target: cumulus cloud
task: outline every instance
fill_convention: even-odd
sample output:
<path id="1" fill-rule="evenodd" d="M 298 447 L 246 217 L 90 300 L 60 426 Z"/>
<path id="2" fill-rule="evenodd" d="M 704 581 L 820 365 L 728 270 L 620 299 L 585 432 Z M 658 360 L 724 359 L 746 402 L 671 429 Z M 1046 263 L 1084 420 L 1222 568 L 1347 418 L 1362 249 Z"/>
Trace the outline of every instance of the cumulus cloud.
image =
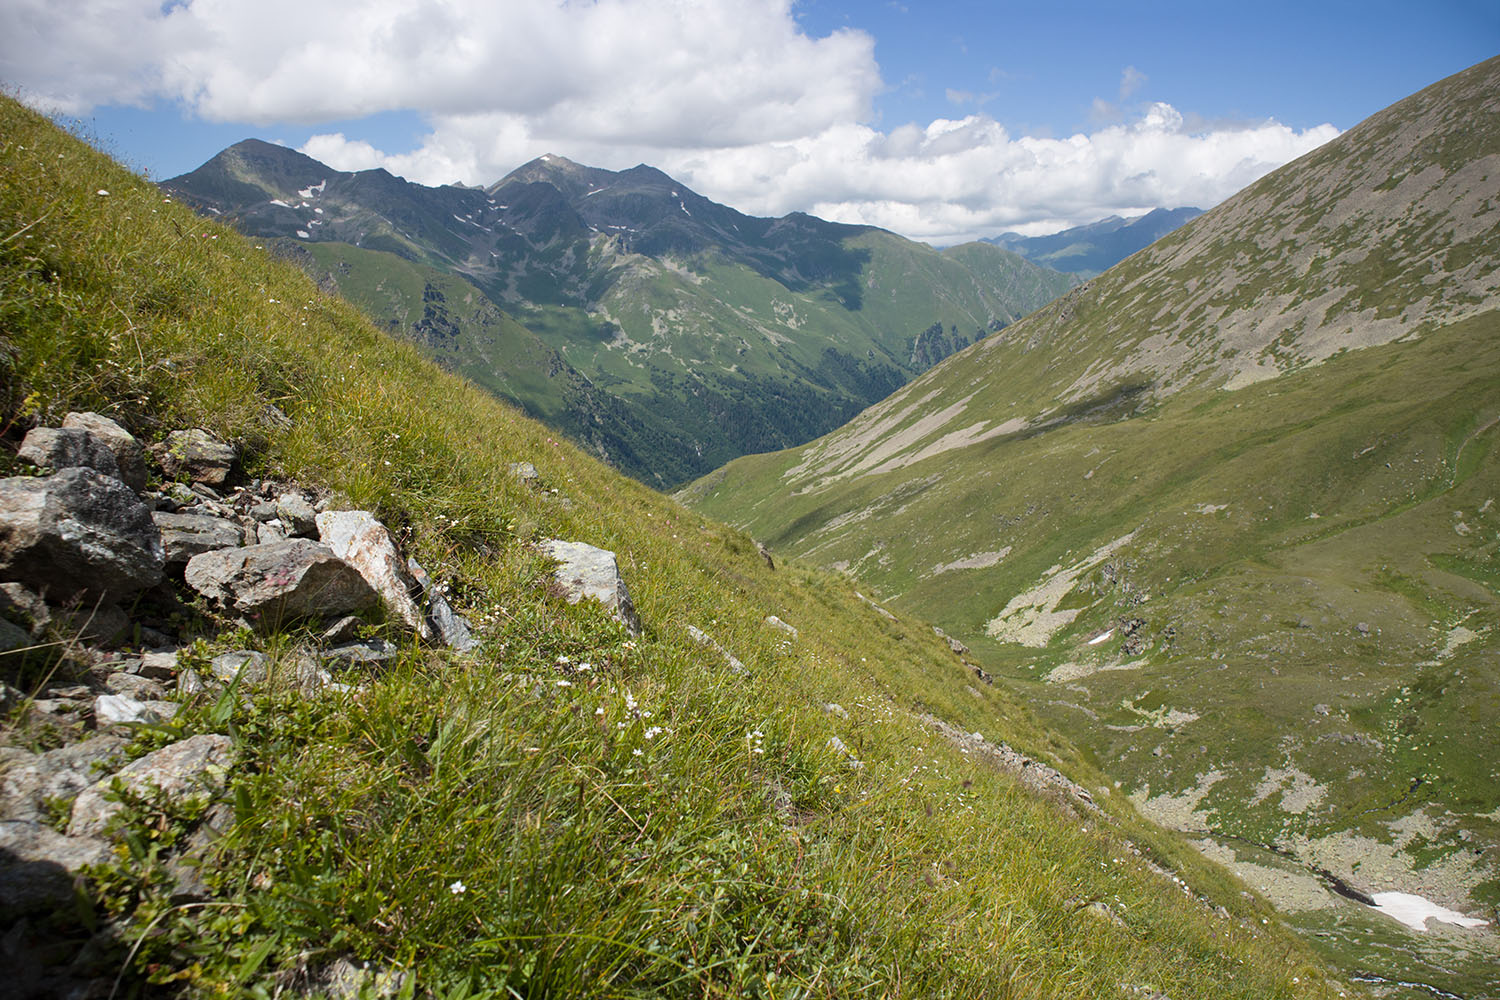
<path id="1" fill-rule="evenodd" d="M 915 238 L 945 243 L 1011 229 L 1039 232 L 1160 206 L 1209 205 L 1337 133 L 1330 125 L 1297 132 L 1276 123 L 1209 124 L 1159 102 L 1128 112 L 1108 103 L 1093 132 L 1062 138 L 1015 136 L 982 112 L 880 130 L 873 125 L 872 103 L 883 87 L 871 36 L 851 29 L 811 38 L 796 22 L 790 0 L 264 0 L 8 0 L 8 29 L 0 38 L 0 72 L 35 105 L 76 115 L 98 105 L 173 101 L 202 118 L 253 124 L 347 122 L 378 112 L 418 110 L 430 129 L 413 150 L 385 152 L 348 129 L 314 136 L 302 150 L 340 170 L 380 166 L 422 183 L 488 183 L 545 151 L 616 170 L 643 161 L 660 167 L 707 196 L 751 213 L 776 215 L 795 210 L 887 227 Z M 1122 102 L 1144 83 L 1145 75 L 1127 66 L 1119 87 Z M 951 90 L 950 101 L 981 107 L 991 96 Z"/>

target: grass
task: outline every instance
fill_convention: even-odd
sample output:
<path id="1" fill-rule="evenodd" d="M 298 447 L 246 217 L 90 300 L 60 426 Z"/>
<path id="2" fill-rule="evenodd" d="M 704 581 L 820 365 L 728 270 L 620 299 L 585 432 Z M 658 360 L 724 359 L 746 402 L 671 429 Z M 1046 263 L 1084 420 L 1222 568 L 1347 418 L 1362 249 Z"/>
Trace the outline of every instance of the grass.
<path id="1" fill-rule="evenodd" d="M 0 108 L 0 326 L 5 346 L 0 404 L 7 441 L 74 408 L 105 411 L 147 439 L 193 424 L 246 443 L 248 474 L 297 480 L 379 513 L 471 617 L 487 645 L 469 658 L 411 645 L 384 671 L 344 673 L 357 692 L 304 697 L 285 678 L 299 635 L 210 634 L 192 657 L 253 642 L 274 658 L 266 687 L 189 701 L 172 732 L 145 733 L 137 752 L 177 735 L 229 732 L 239 755 L 225 797 L 237 820 L 205 857 L 209 904 L 172 905 L 164 865 L 208 802 L 184 814 L 132 802 L 117 863 L 94 873 L 95 910 L 56 924 L 60 941 L 105 928 L 127 995 L 267 996 L 301 984 L 339 955 L 402 973 L 407 996 L 1132 997 L 1168 988 L 1174 998 L 1332 997 L 1355 993 L 1273 920 L 1264 903 L 1104 791 L 1100 818 L 1025 792 L 1011 777 L 972 760 L 915 720 L 919 711 L 1008 742 L 1098 788 L 1104 779 L 1002 689 L 973 687 L 973 676 L 924 623 L 882 619 L 842 579 L 799 567 L 767 568 L 749 538 L 623 478 L 478 389 L 440 370 L 255 245 L 164 200 L 158 190 L 9 101 Z M 647 630 L 634 640 L 593 605 L 567 606 L 548 589 L 549 566 L 527 543 L 552 536 L 589 541 L 615 550 Z M 748 679 L 687 637 L 686 625 L 700 626 L 749 667 Z M 508 473 L 511 461 L 534 461 L 544 481 L 534 489 Z M 864 764 L 857 770 L 828 744 L 837 735 Z M 764 623 L 772 613 L 801 630 L 796 640 Z M 1150 866 L 1174 871 L 1188 891 Z"/>

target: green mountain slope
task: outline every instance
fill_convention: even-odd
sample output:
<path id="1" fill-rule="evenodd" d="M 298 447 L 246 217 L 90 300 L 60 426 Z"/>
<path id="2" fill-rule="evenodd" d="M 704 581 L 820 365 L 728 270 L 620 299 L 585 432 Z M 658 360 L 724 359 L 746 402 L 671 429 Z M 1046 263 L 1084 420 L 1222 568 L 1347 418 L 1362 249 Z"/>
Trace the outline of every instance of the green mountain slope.
<path id="1" fill-rule="evenodd" d="M 695 507 L 743 527 L 781 553 L 849 572 L 894 606 L 932 619 L 970 645 L 986 666 L 1077 742 L 1150 816 L 1206 839 L 1203 849 L 1278 890 L 1294 918 L 1354 967 L 1467 995 L 1493 981 L 1500 882 L 1500 772 L 1496 769 L 1500 692 L 1496 547 L 1500 534 L 1500 466 L 1493 452 L 1500 399 L 1500 64 L 1491 60 L 1389 108 L 1023 321 L 946 362 L 835 432 L 800 449 L 738 460 L 681 493 Z M 1410 892 L 1489 919 L 1489 929 L 1415 935 L 1328 892 L 1327 872 L 1363 893 Z"/>
<path id="2" fill-rule="evenodd" d="M 164 867 L 196 817 L 147 799 L 130 803 L 117 862 L 93 872 L 77 910 L 3 932 L 91 968 L 134 995 L 286 995 L 304 992 L 337 957 L 402 974 L 405 996 L 773 997 L 1015 997 L 1326 998 L 1354 994 L 1280 926 L 1263 902 L 1149 823 L 1003 689 L 985 686 L 927 626 L 877 613 L 836 576 L 766 565 L 749 539 L 626 479 L 386 333 L 263 249 L 164 200 L 159 191 L 10 101 L 0 102 L 0 382 L 5 472 L 18 469 L 12 449 L 24 428 L 81 407 L 106 412 L 146 438 L 194 424 L 245 443 L 246 475 L 296 481 L 379 513 L 470 616 L 486 648 L 470 657 L 409 644 L 386 669 L 350 667 L 351 693 L 309 696 L 289 682 L 305 632 L 256 634 L 214 621 L 197 656 L 247 642 L 269 655 L 272 683 L 217 699 L 190 697 L 171 728 L 137 733 L 140 750 L 198 732 L 228 733 L 236 751 L 225 799 L 237 815 L 201 873 L 209 900 L 180 905 Z M 547 536 L 582 540 L 614 550 L 646 627 L 636 638 L 591 604 L 565 604 L 533 542 Z M 1029 791 L 1045 759 L 1095 789 L 1095 808 L 1072 793 Z M 18 712 L 0 727 L 5 744 L 45 741 Z M 743 663 L 743 675 L 687 629 L 699 627 Z M 518 460 L 538 465 L 540 489 L 509 473 Z M 995 749 L 1002 738 L 1034 759 L 1024 768 Z M 36 679 L 0 658 L 9 684 Z"/>
<path id="3" fill-rule="evenodd" d="M 229 148 L 197 170 L 162 184 L 174 196 L 253 235 L 297 241 L 339 256 L 340 285 L 374 287 L 404 265 L 363 251 L 376 251 L 467 281 L 556 352 L 570 379 L 517 377 L 498 364 L 486 321 L 465 310 L 449 310 L 453 330 L 440 354 L 444 364 L 500 392 L 637 478 L 657 486 L 676 485 L 742 454 L 802 443 L 844 422 L 934 363 L 1057 296 L 1076 280 L 981 243 L 941 252 L 874 228 L 838 225 L 797 213 L 780 219 L 754 218 L 713 203 L 648 166 L 613 173 L 545 155 L 486 189 L 417 186 L 378 170 L 344 174 L 281 146 L 250 140 Z M 381 325 L 405 326 L 412 309 L 382 296 L 354 296 Z"/>

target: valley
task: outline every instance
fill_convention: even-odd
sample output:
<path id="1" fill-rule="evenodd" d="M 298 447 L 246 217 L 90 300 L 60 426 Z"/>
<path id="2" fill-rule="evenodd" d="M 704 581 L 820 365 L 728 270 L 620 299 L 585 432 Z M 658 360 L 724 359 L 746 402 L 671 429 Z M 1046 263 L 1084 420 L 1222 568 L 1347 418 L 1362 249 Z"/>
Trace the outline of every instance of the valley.
<path id="1" fill-rule="evenodd" d="M 1379 981 L 1421 982 L 1453 996 L 1488 996 L 1500 950 L 1500 794 L 1493 733 L 1500 718 L 1499 597 L 1494 577 L 1500 473 L 1494 450 L 1500 391 L 1500 213 L 1500 88 L 1494 59 L 1393 106 L 1006 330 L 945 362 L 832 434 L 801 448 L 741 459 L 681 491 L 684 502 L 742 527 L 779 554 L 848 573 L 894 610 L 928 618 L 968 646 L 974 662 L 1074 740 L 1145 815 L 1186 835 L 1282 904 L 1291 922 L 1348 968 Z M 1485 922 L 1471 927 L 1430 921 L 1419 932 L 1329 889 L 1338 883 L 1364 896 L 1403 891 Z"/>

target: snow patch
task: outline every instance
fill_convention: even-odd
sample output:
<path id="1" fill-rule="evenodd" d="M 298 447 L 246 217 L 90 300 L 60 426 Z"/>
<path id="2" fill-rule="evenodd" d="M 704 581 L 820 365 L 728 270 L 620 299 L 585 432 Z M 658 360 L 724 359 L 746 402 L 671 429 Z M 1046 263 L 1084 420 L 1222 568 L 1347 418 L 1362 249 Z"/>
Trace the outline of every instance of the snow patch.
<path id="1" fill-rule="evenodd" d="M 1428 929 L 1425 922 L 1431 919 L 1468 928 L 1484 926 L 1488 924 L 1486 920 L 1470 917 L 1432 902 L 1418 895 L 1401 892 L 1385 892 L 1373 894 L 1377 910 L 1399 921 L 1415 931 L 1425 933 Z"/>

